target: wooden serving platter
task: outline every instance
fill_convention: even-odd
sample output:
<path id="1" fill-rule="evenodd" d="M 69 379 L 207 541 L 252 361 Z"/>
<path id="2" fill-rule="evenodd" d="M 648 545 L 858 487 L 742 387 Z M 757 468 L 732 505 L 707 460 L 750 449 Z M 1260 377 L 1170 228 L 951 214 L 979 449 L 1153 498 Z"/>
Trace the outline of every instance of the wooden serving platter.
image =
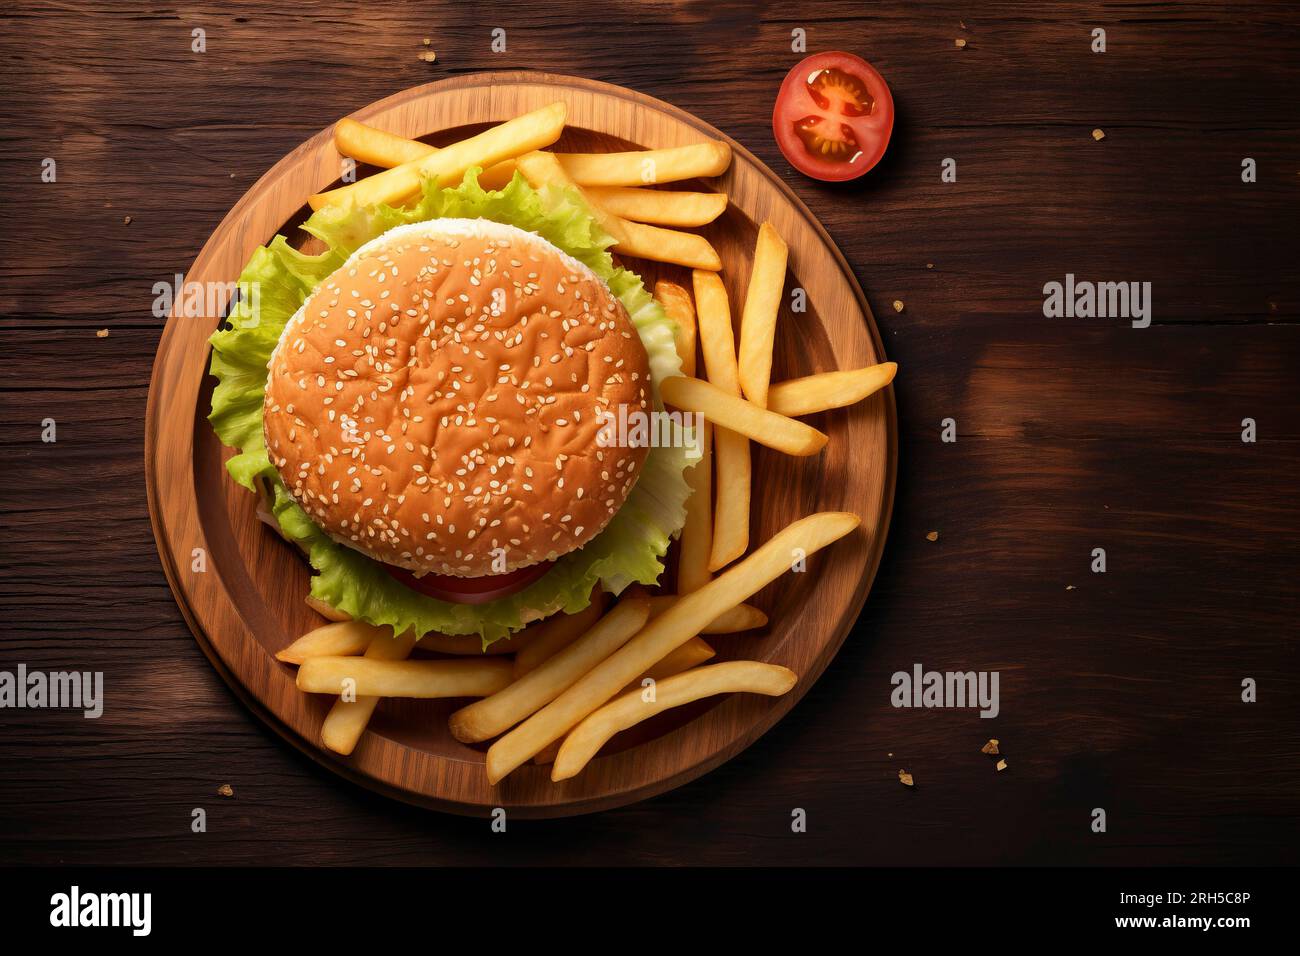
<path id="1" fill-rule="evenodd" d="M 863 516 L 859 530 L 811 559 L 806 575 L 788 575 L 753 598 L 772 618 L 767 630 L 709 638 L 721 660 L 744 658 L 783 664 L 801 676 L 794 690 L 782 698 L 730 694 L 662 715 L 617 738 L 578 777 L 553 785 L 547 767 L 525 765 L 496 787 L 487 785 L 482 748 L 460 744 L 449 735 L 445 717 L 463 701 L 384 701 L 352 756 L 341 758 L 321 748 L 318 734 L 331 699 L 297 691 L 294 668 L 277 662 L 274 653 L 323 621 L 304 604 L 311 570 L 299 554 L 256 518 L 256 497 L 232 483 L 222 464 L 228 456 L 206 421 L 212 388 L 207 340 L 221 316 L 196 317 L 169 316 L 155 362 L 147 410 L 146 461 L 150 515 L 167 578 L 198 644 L 241 699 L 280 735 L 339 775 L 400 800 L 451 812 L 484 816 L 498 806 L 519 817 L 550 817 L 603 810 L 653 796 L 701 775 L 753 743 L 807 692 L 836 652 L 863 606 L 879 562 L 893 499 L 897 452 L 896 416 L 891 388 L 854 407 L 812 417 L 810 423 L 831 435 L 827 449 L 810 459 L 790 458 L 755 446 L 752 540 L 759 543 L 793 520 L 818 510 L 848 510 Z M 397 93 L 352 114 L 361 122 L 440 145 L 561 98 L 569 104 L 569 128 L 556 148 L 567 152 L 672 147 L 711 138 L 727 139 L 735 152 L 731 168 L 717 180 L 667 187 L 724 190 L 732 202 L 726 213 L 703 231 L 720 253 L 734 313 L 742 303 L 759 222 L 770 219 L 790 246 L 788 286 L 806 289 L 808 311 L 791 315 L 788 294 L 778 326 L 772 380 L 880 362 L 886 358 L 867 303 L 846 261 L 811 213 L 773 172 L 719 130 L 661 101 L 623 88 L 574 77 L 524 72 L 497 72 L 458 77 Z M 327 128 L 282 159 L 243 196 L 207 242 L 187 275 L 189 282 L 232 282 L 255 248 L 281 231 L 298 244 L 308 196 L 338 182 L 341 161 Z M 628 259 L 650 287 L 661 276 L 690 285 L 687 270 Z"/>

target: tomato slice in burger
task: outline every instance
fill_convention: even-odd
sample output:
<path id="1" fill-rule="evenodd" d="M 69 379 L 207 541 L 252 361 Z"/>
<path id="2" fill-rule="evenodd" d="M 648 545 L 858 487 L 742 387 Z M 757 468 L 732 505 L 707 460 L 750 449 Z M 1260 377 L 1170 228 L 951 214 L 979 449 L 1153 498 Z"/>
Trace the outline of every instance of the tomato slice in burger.
<path id="1" fill-rule="evenodd" d="M 787 160 L 805 175 L 824 181 L 843 181 L 857 178 L 875 166 L 886 150 L 892 130 L 894 115 L 892 95 L 882 76 L 869 63 L 850 53 L 834 51 L 810 55 L 788 73 L 780 88 L 772 116 L 775 139 Z"/>
<path id="2" fill-rule="evenodd" d="M 430 597 L 447 602 L 474 605 L 483 604 L 517 593 L 543 576 L 551 569 L 553 562 L 543 562 L 508 573 L 469 578 L 428 574 L 418 577 L 408 570 L 387 564 L 382 565 L 388 574 L 409 588 Z"/>

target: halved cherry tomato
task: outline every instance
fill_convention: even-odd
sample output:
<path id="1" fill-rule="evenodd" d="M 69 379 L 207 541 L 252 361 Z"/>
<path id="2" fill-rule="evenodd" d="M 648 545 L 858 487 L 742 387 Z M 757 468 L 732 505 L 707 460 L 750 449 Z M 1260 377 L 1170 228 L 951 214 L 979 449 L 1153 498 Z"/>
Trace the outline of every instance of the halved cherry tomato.
<path id="1" fill-rule="evenodd" d="M 859 177 L 876 165 L 887 148 L 895 116 L 892 96 L 884 79 L 869 63 L 850 53 L 834 51 L 810 55 L 788 73 L 780 88 L 772 116 L 775 139 L 787 160 L 804 174 L 823 181 L 843 181 Z"/>
<path id="2" fill-rule="evenodd" d="M 381 565 L 389 575 L 413 590 L 435 599 L 453 603 L 475 605 L 484 604 L 519 592 L 548 572 L 554 562 L 544 562 L 507 573 L 467 578 L 429 574 L 418 577 L 408 570 L 387 564 Z"/>

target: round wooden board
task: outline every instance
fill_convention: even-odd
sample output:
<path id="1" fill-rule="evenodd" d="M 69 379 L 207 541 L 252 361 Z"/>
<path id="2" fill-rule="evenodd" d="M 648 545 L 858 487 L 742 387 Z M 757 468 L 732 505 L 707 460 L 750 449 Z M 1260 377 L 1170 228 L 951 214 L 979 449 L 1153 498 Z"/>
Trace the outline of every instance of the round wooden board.
<path id="1" fill-rule="evenodd" d="M 222 464 L 229 455 L 206 422 L 211 393 L 208 339 L 221 316 L 197 318 L 174 314 L 168 319 L 154 367 L 147 411 L 146 460 L 150 514 L 167 578 L 197 641 L 232 688 L 267 724 L 314 759 L 348 779 L 398 799 L 455 813 L 485 815 L 498 806 L 519 817 L 549 817 L 597 811 L 644 799 L 697 777 L 743 750 L 783 716 L 812 685 L 840 646 L 860 611 L 878 567 L 892 505 L 897 453 L 896 418 L 892 388 L 857 406 L 808 419 L 832 438 L 821 455 L 801 460 L 755 447 L 752 541 L 760 543 L 792 520 L 818 510 L 852 510 L 862 515 L 861 529 L 811 559 L 806 575 L 786 577 L 753 598 L 773 622 L 764 632 L 708 638 L 722 659 L 748 658 L 779 663 L 801 675 L 795 690 L 781 698 L 734 694 L 661 716 L 618 738 L 578 777 L 553 785 L 547 768 L 527 764 L 494 788 L 487 784 L 481 749 L 451 739 L 444 720 L 459 701 L 384 701 L 351 758 L 341 758 L 320 748 L 318 732 L 331 700 L 297 691 L 292 667 L 277 662 L 273 654 L 322 620 L 304 605 L 310 570 L 297 552 L 257 520 L 255 497 L 232 483 Z M 592 151 L 670 147 L 716 137 L 732 143 L 733 166 L 717 180 L 672 187 L 723 190 L 731 197 L 729 211 L 703 231 L 720 253 L 734 313 L 743 301 L 758 224 L 769 219 L 790 245 L 788 286 L 807 290 L 808 311 L 780 317 L 772 379 L 881 362 L 886 358 L 865 298 L 844 258 L 815 218 L 775 174 L 719 130 L 659 100 L 614 86 L 574 77 L 502 71 L 459 77 L 403 91 L 352 114 L 355 119 L 440 145 L 561 98 L 569 105 L 569 126 L 557 149 Z M 233 282 L 255 248 L 280 232 L 299 235 L 307 197 L 339 180 L 340 158 L 326 129 L 286 156 L 245 194 L 209 239 L 186 277 L 189 282 Z M 685 269 L 633 260 L 626 263 L 646 279 L 671 278 L 690 286 Z M 205 570 L 196 570 L 196 548 L 204 553 Z"/>

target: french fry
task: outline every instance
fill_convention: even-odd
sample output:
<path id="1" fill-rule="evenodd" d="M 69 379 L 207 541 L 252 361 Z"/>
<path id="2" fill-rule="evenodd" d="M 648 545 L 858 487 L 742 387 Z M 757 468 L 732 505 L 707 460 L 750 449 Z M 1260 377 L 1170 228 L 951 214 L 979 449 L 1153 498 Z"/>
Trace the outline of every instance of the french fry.
<path id="1" fill-rule="evenodd" d="M 679 265 L 689 268 L 718 272 L 722 267 L 722 262 L 716 250 L 703 236 L 620 219 L 625 238 L 613 251 L 626 256 Z"/>
<path id="2" fill-rule="evenodd" d="M 610 212 L 622 218 L 636 222 L 681 228 L 702 226 L 716 219 L 726 208 L 729 199 L 725 193 L 710 193 L 662 190 L 614 186 L 587 186 L 588 194 Z"/>
<path id="3" fill-rule="evenodd" d="M 308 658 L 319 656 L 349 656 L 362 654 L 375 638 L 377 629 L 368 624 L 349 620 L 325 625 L 308 632 L 275 655 L 277 659 L 286 663 L 299 665 Z"/>
<path id="4" fill-rule="evenodd" d="M 384 168 L 391 168 L 422 159 L 438 151 L 437 148 L 419 141 L 409 139 L 345 118 L 334 125 L 334 139 L 336 147 L 340 153 L 366 163 Z M 515 171 L 514 160 L 507 160 L 484 171 L 479 177 L 480 185 L 487 189 L 498 189 L 509 183 Z"/>
<path id="5" fill-rule="evenodd" d="M 336 149 L 343 155 L 351 157 L 361 162 L 385 168 L 389 168 L 420 160 L 437 151 L 436 147 L 380 130 L 349 118 L 344 118 L 335 124 L 333 132 Z"/>
<path id="6" fill-rule="evenodd" d="M 715 656 L 716 651 L 700 637 L 696 636 L 672 651 L 660 661 L 646 670 L 642 675 L 627 686 L 625 691 L 640 690 L 647 679 L 657 682 L 701 664 Z"/>
<path id="7" fill-rule="evenodd" d="M 519 651 L 515 657 L 512 674 L 514 681 L 519 679 L 590 630 L 603 615 L 604 592 L 597 590 L 589 606 L 576 614 L 558 613 L 536 625 L 537 633 L 529 643 Z"/>
<path id="8" fill-rule="evenodd" d="M 696 637 L 679 647 L 650 669 L 637 680 L 629 684 L 625 691 L 641 691 L 645 680 L 650 679 L 656 682 L 690 669 L 712 658 L 717 652 L 700 638 Z M 533 763 L 539 765 L 553 763 L 563 741 L 561 738 L 546 747 L 533 758 Z"/>
<path id="9" fill-rule="evenodd" d="M 771 224 L 765 221 L 759 231 L 752 269 L 742 314 L 739 353 L 738 359 L 740 384 L 745 397 L 760 407 L 767 407 L 775 328 L 785 280 L 788 252 L 786 244 Z"/>
<path id="10" fill-rule="evenodd" d="M 720 570 L 748 551 L 752 470 L 751 451 L 748 440 L 744 435 L 725 427 L 716 427 L 714 431 L 715 487 L 715 507 L 713 539 L 708 568 L 712 573 Z"/>
<path id="11" fill-rule="evenodd" d="M 358 696 L 353 700 L 337 699 L 322 724 L 321 736 L 323 745 L 329 750 L 346 756 L 351 754 L 363 733 L 379 700 L 377 696 Z M 394 637 L 389 628 L 372 628 L 376 632 L 365 652 L 365 659 L 381 661 L 403 661 L 408 657 L 415 643 L 414 632 L 409 631 Z"/>
<path id="12" fill-rule="evenodd" d="M 308 594 L 304 600 L 309 607 L 328 620 L 334 622 L 342 622 L 351 621 L 351 616 Z"/>
<path id="13" fill-rule="evenodd" d="M 864 399 L 890 384 L 897 373 L 897 363 L 887 362 L 850 371 L 833 371 L 782 382 L 772 386 L 768 394 L 768 410 L 790 417 L 802 416 L 849 405 Z"/>
<path id="14" fill-rule="evenodd" d="M 741 603 L 789 569 L 796 556 L 806 557 L 853 531 L 861 521 L 855 513 L 818 513 L 795 522 L 698 590 L 683 597 L 644 628 L 639 633 L 539 711 L 495 742 L 487 752 L 486 767 L 489 783 L 494 784 L 562 736 L 672 650 L 694 637 L 720 614 Z"/>
<path id="15" fill-rule="evenodd" d="M 392 661 L 367 658 L 330 656 L 309 658 L 300 666 L 297 676 L 297 688 L 308 693 L 342 694 L 347 679 L 354 680 L 353 688 L 357 696 L 396 697 L 427 699 L 451 697 L 484 697 L 495 693 L 510 684 L 511 664 L 503 658 L 488 658 L 453 660 L 408 660 Z"/>
<path id="16" fill-rule="evenodd" d="M 766 626 L 768 618 L 765 613 L 749 604 L 741 604 L 724 612 L 702 630 L 701 634 L 728 634 L 757 629 Z M 657 595 L 650 598 L 650 615 L 652 620 L 678 600 L 680 595 Z"/>
<path id="17" fill-rule="evenodd" d="M 723 613 L 700 632 L 704 634 L 724 634 L 737 633 L 764 628 L 768 622 L 768 616 L 761 610 L 748 604 L 741 604 Z"/>
<path id="18" fill-rule="evenodd" d="M 626 693 L 592 713 L 567 734 L 557 754 L 552 771 L 552 780 L 556 782 L 572 777 L 582 770 L 604 744 L 614 735 L 666 710 L 717 694 L 736 692 L 756 693 L 771 696 L 780 696 L 788 692 L 797 681 L 796 673 L 784 667 L 752 661 L 731 661 L 692 669 L 657 682 L 653 702 L 646 701 L 639 690 Z"/>
<path id="19" fill-rule="evenodd" d="M 553 700 L 585 674 L 624 644 L 643 626 L 648 618 L 649 605 L 646 599 L 623 600 L 583 636 L 532 671 L 485 699 L 466 706 L 450 715 L 449 726 L 453 737 L 467 743 L 484 741 L 500 734 Z"/>
<path id="20" fill-rule="evenodd" d="M 660 280 L 655 283 L 654 297 L 661 303 L 669 319 L 673 321 L 675 326 L 674 334 L 676 349 L 681 362 L 682 374 L 693 377 L 696 369 L 696 344 L 697 334 L 695 310 L 689 293 L 678 284 L 665 280 Z"/>
<path id="21" fill-rule="evenodd" d="M 752 466 L 749 443 L 745 437 L 724 428 L 716 428 L 713 435 L 716 482 L 714 521 L 708 566 L 709 571 L 720 570 L 748 550 L 749 537 Z M 739 397 L 741 393 L 730 304 L 725 287 L 718 275 L 696 270 L 692 276 L 695 293 L 700 342 L 709 381 L 727 393 Z"/>
<path id="22" fill-rule="evenodd" d="M 489 168 L 498 163 L 553 144 L 563 131 L 567 108 L 562 101 L 507 121 L 476 135 L 434 152 L 423 158 L 397 166 L 338 189 L 311 196 L 308 202 L 314 210 L 328 204 L 351 203 L 358 205 L 398 204 L 418 192 L 423 178 L 432 178 L 444 183 L 455 180 L 471 167 Z"/>
<path id="23" fill-rule="evenodd" d="M 571 178 L 584 185 L 599 186 L 644 186 L 719 175 L 731 164 L 731 150 L 729 145 L 720 141 L 709 141 L 702 143 L 666 149 L 597 154 L 556 154 Z"/>
<path id="24" fill-rule="evenodd" d="M 695 270 L 692 274 L 699 339 L 708 380 L 722 389 L 739 396 L 740 388 L 731 313 L 727 293 L 720 277 L 714 272 Z"/>
<path id="25" fill-rule="evenodd" d="M 701 412 L 717 426 L 716 444 L 725 429 L 729 429 L 775 450 L 798 457 L 815 454 L 825 446 L 829 436 L 800 422 L 768 410 L 729 394 L 711 383 L 675 375 L 661 382 L 661 394 L 665 402 L 683 411 Z M 721 499 L 723 490 L 720 482 L 717 496 Z M 715 523 L 715 554 L 717 532 Z M 719 446 L 714 453 L 721 454 Z"/>
<path id="26" fill-rule="evenodd" d="M 685 477 L 691 491 L 686 503 L 686 517 L 679 539 L 677 574 L 677 588 L 680 594 L 696 590 L 710 579 L 709 561 L 712 548 L 713 526 L 712 481 L 712 425 L 705 420 L 702 427 L 700 459 L 686 471 Z"/>

